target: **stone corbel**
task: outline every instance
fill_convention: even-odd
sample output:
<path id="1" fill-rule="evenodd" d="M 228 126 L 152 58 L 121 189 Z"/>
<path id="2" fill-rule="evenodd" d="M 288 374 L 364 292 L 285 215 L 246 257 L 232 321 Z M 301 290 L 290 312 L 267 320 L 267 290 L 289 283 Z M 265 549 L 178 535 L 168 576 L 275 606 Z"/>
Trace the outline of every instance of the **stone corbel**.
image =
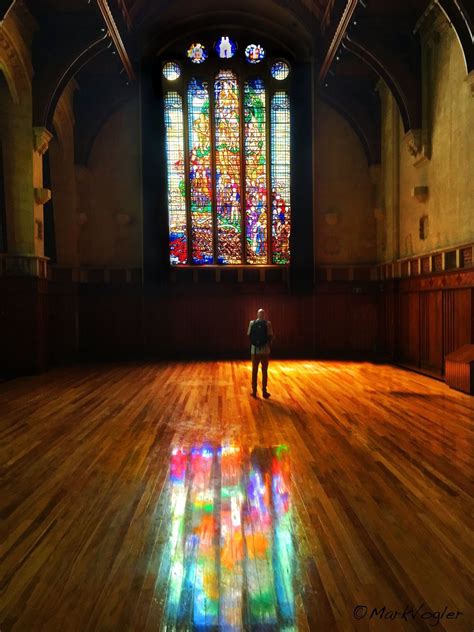
<path id="1" fill-rule="evenodd" d="M 413 164 L 417 165 L 424 161 L 430 159 L 427 150 L 427 144 L 424 140 L 424 135 L 421 129 L 410 129 L 404 137 L 409 152 L 413 159 Z"/>
<path id="2" fill-rule="evenodd" d="M 34 198 L 37 205 L 43 205 L 47 203 L 51 198 L 51 190 L 46 188 L 38 187 L 34 189 Z"/>
<path id="3" fill-rule="evenodd" d="M 41 155 L 44 155 L 48 149 L 49 143 L 53 137 L 53 136 L 46 127 L 33 127 L 33 147 L 35 151 Z"/>

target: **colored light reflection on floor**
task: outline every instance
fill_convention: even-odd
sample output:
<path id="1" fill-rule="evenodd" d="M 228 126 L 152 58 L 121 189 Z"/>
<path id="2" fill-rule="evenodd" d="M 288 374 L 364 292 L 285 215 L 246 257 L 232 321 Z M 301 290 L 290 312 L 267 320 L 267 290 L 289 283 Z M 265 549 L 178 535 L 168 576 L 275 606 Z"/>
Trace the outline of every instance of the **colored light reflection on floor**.
<path id="1" fill-rule="evenodd" d="M 245 629 L 290 631 L 295 629 L 294 588 L 295 558 L 290 487 L 290 460 L 288 447 L 283 445 L 271 448 L 244 449 L 234 445 L 214 446 L 202 445 L 190 449 L 174 448 L 171 456 L 169 482 L 169 513 L 168 538 L 160 566 L 158 580 L 166 594 L 163 627 L 167 629 L 222 630 L 231 631 Z"/>

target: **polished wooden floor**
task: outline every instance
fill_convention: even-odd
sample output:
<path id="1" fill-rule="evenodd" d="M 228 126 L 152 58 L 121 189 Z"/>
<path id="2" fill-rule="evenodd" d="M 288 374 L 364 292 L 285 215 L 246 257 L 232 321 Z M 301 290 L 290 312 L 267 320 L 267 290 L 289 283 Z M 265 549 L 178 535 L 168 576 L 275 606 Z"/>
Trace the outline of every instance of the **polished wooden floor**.
<path id="1" fill-rule="evenodd" d="M 473 630 L 472 607 L 472 463 L 474 399 L 426 377 L 397 368 L 364 363 L 273 361 L 270 365 L 270 400 L 249 397 L 250 365 L 244 362 L 208 362 L 74 366 L 0 384 L 1 526 L 0 631 L 57 631 L 228 630 L 392 630 Z"/>

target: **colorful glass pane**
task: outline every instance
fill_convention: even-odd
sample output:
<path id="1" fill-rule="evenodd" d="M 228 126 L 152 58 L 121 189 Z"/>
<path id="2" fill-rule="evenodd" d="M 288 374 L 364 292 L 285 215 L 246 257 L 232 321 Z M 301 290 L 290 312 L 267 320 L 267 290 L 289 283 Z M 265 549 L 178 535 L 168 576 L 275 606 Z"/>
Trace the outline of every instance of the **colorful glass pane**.
<path id="1" fill-rule="evenodd" d="M 182 98 L 177 92 L 167 92 L 164 98 L 167 162 L 168 194 L 169 230 L 170 252 L 170 263 L 175 264 L 187 264 L 187 227 L 185 193 L 184 137 L 183 116 Z"/>
<path id="2" fill-rule="evenodd" d="M 232 58 L 235 54 L 237 50 L 237 43 L 232 39 L 228 36 L 221 36 L 215 44 L 215 50 L 220 59 Z"/>
<path id="3" fill-rule="evenodd" d="M 248 62 L 254 64 L 261 62 L 265 57 L 266 54 L 264 49 L 261 45 L 257 44 L 251 44 L 246 47 L 245 52 L 245 56 Z"/>
<path id="4" fill-rule="evenodd" d="M 205 46 L 200 43 L 193 43 L 187 51 L 187 55 L 191 62 L 198 64 L 203 63 L 207 58 L 208 54 Z"/>
<path id="5" fill-rule="evenodd" d="M 277 80 L 283 80 L 287 78 L 290 70 L 289 66 L 286 62 L 282 61 L 277 61 L 272 65 L 271 70 L 272 77 Z"/>
<path id="6" fill-rule="evenodd" d="M 166 79 L 170 81 L 174 81 L 179 78 L 181 73 L 181 69 L 178 63 L 174 62 L 166 62 L 163 67 L 163 75 Z"/>
<path id="7" fill-rule="evenodd" d="M 288 95 L 284 92 L 277 92 L 272 96 L 271 109 L 271 176 L 272 198 L 272 261 L 276 264 L 284 264 L 289 263 L 290 257 L 290 246 L 289 248 L 291 215 L 290 198 L 290 106 Z"/>
<path id="8" fill-rule="evenodd" d="M 241 233 L 241 218 L 240 137 L 239 91 L 236 74 L 229 70 L 221 70 L 217 75 L 214 87 L 215 111 L 215 143 L 216 165 L 216 199 L 217 223 L 218 263 L 237 264 L 242 263 Z"/>
<path id="9" fill-rule="evenodd" d="M 209 92 L 207 83 L 194 79 L 190 83 L 188 89 L 189 155 L 190 200 L 192 247 L 192 258 L 194 264 L 213 264 L 213 239 L 211 153 L 211 141 L 209 107 Z"/>
<path id="10" fill-rule="evenodd" d="M 267 208 L 267 170 L 266 147 L 266 121 L 265 88 L 263 80 L 258 78 L 245 82 L 244 87 L 245 154 L 246 213 L 246 247 L 247 263 L 264 264 L 268 262 L 268 231 Z"/>

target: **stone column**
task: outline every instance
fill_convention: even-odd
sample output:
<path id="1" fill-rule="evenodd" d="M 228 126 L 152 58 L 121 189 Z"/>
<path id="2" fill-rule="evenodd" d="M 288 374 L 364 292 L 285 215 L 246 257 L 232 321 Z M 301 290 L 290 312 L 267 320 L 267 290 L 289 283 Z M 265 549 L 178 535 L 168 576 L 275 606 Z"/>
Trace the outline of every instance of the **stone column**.
<path id="1" fill-rule="evenodd" d="M 49 148 L 50 157 L 51 184 L 53 192 L 53 199 L 57 265 L 74 270 L 78 269 L 79 253 L 78 239 L 79 231 L 78 205 L 74 153 L 74 125 L 73 102 L 74 91 L 77 86 L 73 80 L 68 85 L 59 101 L 54 114 L 53 122 L 56 136 Z"/>
<path id="2" fill-rule="evenodd" d="M 33 130 L 33 179 L 34 201 L 34 254 L 38 257 L 44 257 L 44 219 L 43 206 L 51 197 L 51 191 L 43 187 L 43 156 L 48 149 L 49 143 L 52 138 L 52 134 L 44 127 L 35 127 Z"/>

